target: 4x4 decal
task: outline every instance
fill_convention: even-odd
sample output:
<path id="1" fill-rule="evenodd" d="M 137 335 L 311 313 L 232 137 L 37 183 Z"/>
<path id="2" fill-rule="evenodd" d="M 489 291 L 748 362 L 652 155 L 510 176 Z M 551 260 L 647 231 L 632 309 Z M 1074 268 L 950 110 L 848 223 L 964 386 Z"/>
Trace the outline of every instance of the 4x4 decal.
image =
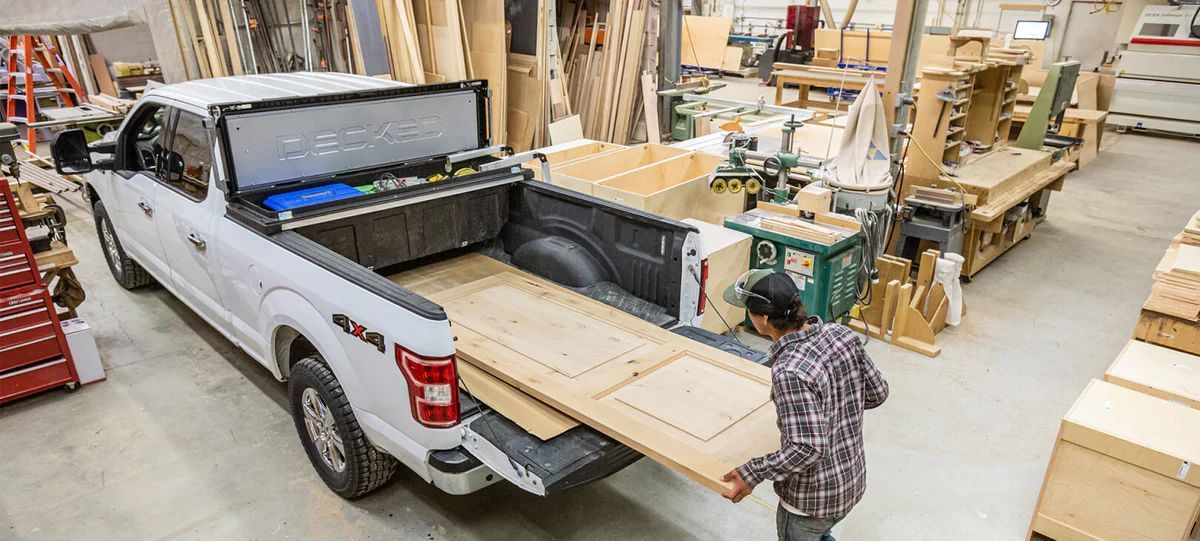
<path id="1" fill-rule="evenodd" d="M 384 338 L 381 333 L 370 331 L 364 326 L 359 324 L 344 314 L 333 314 L 332 319 L 333 323 L 339 327 L 346 333 L 376 347 L 380 353 L 386 353 L 386 348 Z"/>

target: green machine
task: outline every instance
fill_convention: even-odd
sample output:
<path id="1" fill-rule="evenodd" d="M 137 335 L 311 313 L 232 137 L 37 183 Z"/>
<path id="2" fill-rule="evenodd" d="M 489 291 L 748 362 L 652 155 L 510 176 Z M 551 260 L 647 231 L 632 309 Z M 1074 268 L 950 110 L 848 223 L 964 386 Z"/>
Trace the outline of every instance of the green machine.
<path id="1" fill-rule="evenodd" d="M 759 208 L 726 218 L 724 227 L 752 235 L 750 269 L 769 269 L 786 272 L 795 279 L 801 290 L 801 298 L 810 315 L 818 315 L 825 321 L 831 321 L 850 312 L 856 301 L 858 272 L 862 261 L 861 232 L 852 232 L 831 246 L 792 236 L 765 228 L 762 224 L 762 219 L 775 214 Z"/>

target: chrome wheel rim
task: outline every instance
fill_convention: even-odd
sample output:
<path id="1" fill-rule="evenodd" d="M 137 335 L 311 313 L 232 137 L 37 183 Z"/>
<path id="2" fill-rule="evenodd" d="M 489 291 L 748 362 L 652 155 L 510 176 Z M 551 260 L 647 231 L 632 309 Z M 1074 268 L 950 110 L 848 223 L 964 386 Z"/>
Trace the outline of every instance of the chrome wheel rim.
<path id="1" fill-rule="evenodd" d="M 101 231 L 104 243 L 105 249 L 109 257 L 109 262 L 119 274 L 123 271 L 115 236 L 112 232 L 110 223 L 106 220 L 102 221 Z"/>
<path id="2" fill-rule="evenodd" d="M 324 464 L 334 471 L 340 473 L 345 470 L 346 462 L 343 440 L 338 431 L 331 412 L 317 391 L 312 388 L 306 388 L 302 393 L 301 402 L 306 430 Z"/>

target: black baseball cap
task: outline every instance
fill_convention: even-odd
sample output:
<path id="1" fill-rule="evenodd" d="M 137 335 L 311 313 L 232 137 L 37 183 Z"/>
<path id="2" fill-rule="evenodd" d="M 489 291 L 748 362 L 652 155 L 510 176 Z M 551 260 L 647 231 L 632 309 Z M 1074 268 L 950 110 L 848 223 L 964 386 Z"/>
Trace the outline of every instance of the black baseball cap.
<path id="1" fill-rule="evenodd" d="M 723 292 L 723 299 L 729 304 L 746 309 L 753 313 L 776 317 L 788 316 L 796 305 L 801 292 L 794 279 L 785 273 L 766 269 L 748 270 Z"/>

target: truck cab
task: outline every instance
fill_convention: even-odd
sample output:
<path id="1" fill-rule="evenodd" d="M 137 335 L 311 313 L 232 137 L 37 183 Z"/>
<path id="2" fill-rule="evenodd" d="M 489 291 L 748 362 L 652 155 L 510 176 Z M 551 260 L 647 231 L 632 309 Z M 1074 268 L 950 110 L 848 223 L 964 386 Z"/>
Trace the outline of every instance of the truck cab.
<path id="1" fill-rule="evenodd" d="M 98 236 L 114 279 L 128 289 L 159 283 L 289 387 L 289 410 L 313 467 L 331 489 L 347 498 L 363 496 L 388 481 L 401 463 L 445 492 L 463 495 L 504 478 L 531 492 L 545 495 L 607 476 L 641 457 L 636 451 L 584 425 L 543 441 L 469 393 L 456 368 L 453 326 L 442 307 L 394 281 L 480 255 L 553 282 L 667 328 L 720 343 L 722 338 L 690 327 L 703 315 L 703 253 L 696 228 L 537 181 L 491 139 L 489 95 L 485 81 L 416 86 L 346 74 L 297 73 L 242 76 L 177 83 L 149 91 L 107 139 L 88 145 L 77 132 L 63 132 L 52 145 L 59 173 L 87 173 L 86 195 L 93 207 Z"/>

